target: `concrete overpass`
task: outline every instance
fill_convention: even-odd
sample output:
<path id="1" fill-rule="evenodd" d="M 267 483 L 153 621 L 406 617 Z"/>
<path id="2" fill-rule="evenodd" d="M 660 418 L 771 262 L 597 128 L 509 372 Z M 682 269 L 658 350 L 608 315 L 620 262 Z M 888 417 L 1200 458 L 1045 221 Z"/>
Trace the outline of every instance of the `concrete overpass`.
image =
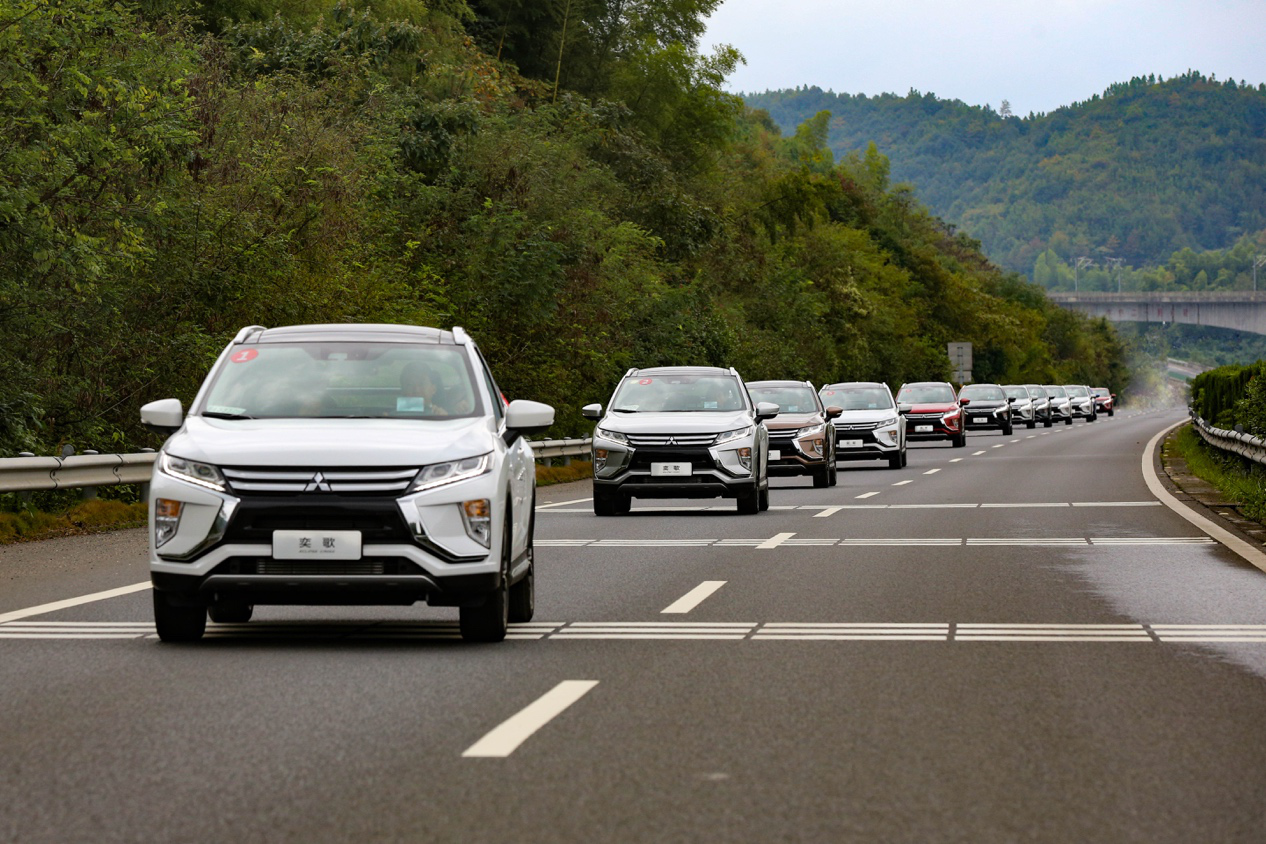
<path id="1" fill-rule="evenodd" d="M 1266 334 L 1266 292 L 1236 291 L 1210 292 L 1131 292 L 1116 293 L 1092 292 L 1048 292 L 1048 298 L 1064 307 L 1115 322 L 1176 323 L 1224 328 L 1258 334 Z"/>

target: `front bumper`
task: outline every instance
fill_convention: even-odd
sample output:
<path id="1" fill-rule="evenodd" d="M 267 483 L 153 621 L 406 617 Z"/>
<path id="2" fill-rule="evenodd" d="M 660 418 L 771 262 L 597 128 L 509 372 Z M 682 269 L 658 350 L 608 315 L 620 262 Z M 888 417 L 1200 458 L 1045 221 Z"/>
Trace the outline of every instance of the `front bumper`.
<path id="1" fill-rule="evenodd" d="M 961 426 L 961 416 L 952 423 L 946 422 L 942 417 L 928 418 L 918 418 L 911 416 L 906 416 L 906 423 L 907 441 L 928 441 L 954 439 L 963 433 Z"/>
<path id="2" fill-rule="evenodd" d="M 899 424 L 876 429 L 875 424 L 860 423 L 836 428 L 836 460 L 845 460 L 886 459 L 891 455 L 900 451 Z"/>
<path id="3" fill-rule="evenodd" d="M 643 498 L 734 498 L 750 493 L 757 483 L 753 470 L 758 455 L 755 439 L 749 437 L 714 446 L 634 446 L 595 438 L 593 449 L 605 451 L 607 456 L 601 461 L 595 453 L 595 487 Z M 666 476 L 653 474 L 653 464 L 689 464 L 689 475 Z M 744 448 L 750 453 L 750 466 L 745 466 L 739 453 Z"/>
<path id="4" fill-rule="evenodd" d="M 794 434 L 782 435 L 770 431 L 769 440 L 769 459 L 768 466 L 770 475 L 787 476 L 812 474 L 828 463 L 828 452 L 825 432 L 798 438 Z"/>
<path id="5" fill-rule="evenodd" d="M 1003 415 L 998 415 L 991 412 L 983 414 L 972 414 L 970 412 L 965 414 L 964 421 L 968 431 L 981 430 L 1004 430 L 1010 423 L 1010 417 Z"/>

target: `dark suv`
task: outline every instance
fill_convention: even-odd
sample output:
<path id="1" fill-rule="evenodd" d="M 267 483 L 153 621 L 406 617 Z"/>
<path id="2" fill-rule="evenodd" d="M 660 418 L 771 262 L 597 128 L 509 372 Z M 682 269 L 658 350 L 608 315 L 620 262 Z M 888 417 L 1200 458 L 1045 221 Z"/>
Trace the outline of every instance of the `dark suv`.
<path id="1" fill-rule="evenodd" d="M 821 488 L 836 485 L 836 438 L 834 420 L 840 416 L 842 409 L 836 406 L 824 407 L 812 384 L 804 381 L 760 381 L 747 384 L 749 393 L 754 401 L 779 405 L 779 417 L 766 423 L 769 434 L 769 470 L 771 475 L 811 475 L 815 487 Z"/>
<path id="2" fill-rule="evenodd" d="M 1013 433 L 1012 410 L 1011 404 L 1002 386 L 994 384 L 971 384 L 963 386 L 959 393 L 959 403 L 963 410 L 965 428 L 969 430 L 999 430 L 1008 437 Z"/>
<path id="3" fill-rule="evenodd" d="M 601 403 L 583 407 L 584 417 L 599 420 L 593 435 L 594 514 L 608 516 L 628 513 L 632 498 L 736 498 L 739 512 L 753 514 L 769 508 L 768 433 L 763 422 L 778 416 L 778 405 L 753 402 L 743 381 L 735 370 L 710 367 L 665 367 L 629 370 L 615 390 L 605 416 Z"/>

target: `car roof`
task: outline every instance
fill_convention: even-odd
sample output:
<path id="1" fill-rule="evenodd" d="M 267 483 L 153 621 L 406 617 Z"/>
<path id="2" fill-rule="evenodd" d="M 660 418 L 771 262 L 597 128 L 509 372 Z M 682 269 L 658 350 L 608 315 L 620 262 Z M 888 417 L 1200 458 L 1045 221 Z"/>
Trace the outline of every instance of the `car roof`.
<path id="1" fill-rule="evenodd" d="M 669 366 L 630 370 L 629 374 L 641 376 L 654 375 L 728 375 L 733 374 L 731 370 L 719 367 L 681 366 Z"/>
<path id="2" fill-rule="evenodd" d="M 427 327 L 392 324 L 307 324 L 266 329 L 259 325 L 239 332 L 238 343 L 324 342 L 386 342 L 455 345 L 465 342 L 465 332 L 458 328 L 451 331 Z"/>
<path id="3" fill-rule="evenodd" d="M 850 382 L 840 382 L 824 385 L 821 389 L 850 387 L 873 388 L 885 388 L 888 386 L 882 382 L 860 381 L 854 381 Z"/>
<path id="4" fill-rule="evenodd" d="M 800 387 L 811 386 L 808 382 L 797 380 L 763 380 L 765 381 L 746 382 L 748 387 Z"/>
<path id="5" fill-rule="evenodd" d="M 921 381 L 923 382 L 908 382 L 902 385 L 903 389 L 908 386 L 949 386 L 952 390 L 952 385 L 948 382 Z"/>

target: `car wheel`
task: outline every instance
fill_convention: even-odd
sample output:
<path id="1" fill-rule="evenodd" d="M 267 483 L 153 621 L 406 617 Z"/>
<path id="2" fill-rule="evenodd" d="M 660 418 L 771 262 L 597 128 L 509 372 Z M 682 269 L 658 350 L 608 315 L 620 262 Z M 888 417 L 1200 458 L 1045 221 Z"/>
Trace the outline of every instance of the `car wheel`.
<path id="1" fill-rule="evenodd" d="M 741 514 L 749 515 L 758 513 L 760 509 L 760 492 L 758 488 L 754 486 L 751 491 L 745 491 L 740 493 L 737 498 L 737 511 Z"/>
<path id="2" fill-rule="evenodd" d="M 528 568 L 523 577 L 509 588 L 509 598 L 508 621 L 512 623 L 522 623 L 530 621 L 534 615 L 535 594 L 534 585 L 534 534 L 535 508 L 533 499 L 532 515 L 529 521 L 526 553 L 528 560 Z"/>
<path id="3" fill-rule="evenodd" d="M 498 587 L 486 596 L 483 605 L 459 608 L 459 627 L 462 638 L 467 641 L 492 643 L 504 640 L 508 628 L 509 618 L 509 559 L 512 545 L 510 539 L 511 523 L 508 518 L 504 529 L 501 553 L 501 578 Z"/>
<path id="4" fill-rule="evenodd" d="M 168 594 L 154 589 L 152 595 L 156 630 L 160 639 L 165 642 L 192 642 L 201 639 L 205 631 L 207 619 L 207 609 L 202 605 L 184 606 L 174 603 Z"/>
<path id="5" fill-rule="evenodd" d="M 829 468 L 829 486 L 833 487 L 837 485 L 838 475 L 837 467 L 833 460 Z"/>
<path id="6" fill-rule="evenodd" d="M 1051 428 L 1053 424 L 1053 419 L 1050 415 L 1044 420 L 1043 424 L 1045 428 Z"/>
<path id="7" fill-rule="evenodd" d="M 1013 436 L 1013 425 L 1009 422 L 1003 427 L 1002 433 L 1006 436 Z"/>
<path id="8" fill-rule="evenodd" d="M 767 478 L 765 486 L 760 489 L 758 496 L 758 510 L 763 512 L 768 510 L 770 505 L 770 492 L 768 484 L 768 480 Z"/>
<path id="9" fill-rule="evenodd" d="M 229 602 L 211 606 L 208 610 L 209 619 L 216 623 L 245 623 L 250 621 L 253 615 L 253 605 L 240 602 Z"/>
<path id="10" fill-rule="evenodd" d="M 900 469 L 903 465 L 903 454 L 900 452 L 895 452 L 887 457 L 888 468 L 893 469 Z"/>
<path id="11" fill-rule="evenodd" d="M 825 465 L 818 469 L 814 469 L 812 474 L 813 486 L 816 488 L 824 488 L 830 486 L 830 467 Z"/>
<path id="12" fill-rule="evenodd" d="M 617 491 L 595 488 L 593 498 L 593 509 L 596 516 L 612 516 L 621 515 L 628 512 L 630 503 L 628 496 L 623 495 Z M 625 503 L 622 509 L 619 505 L 622 501 Z"/>
<path id="13" fill-rule="evenodd" d="M 1074 420 L 1072 416 L 1069 416 L 1064 419 L 1066 425 L 1072 425 Z"/>
<path id="14" fill-rule="evenodd" d="M 1113 409 L 1109 409 L 1107 412 L 1109 417 L 1113 417 L 1115 412 L 1114 407 Z"/>
<path id="15" fill-rule="evenodd" d="M 966 435 L 965 432 L 952 437 L 952 447 L 959 448 L 966 446 Z"/>
<path id="16" fill-rule="evenodd" d="M 1036 428 L 1036 419 L 1032 420 L 1029 420 L 1025 422 L 1027 428 L 1031 430 Z"/>
<path id="17" fill-rule="evenodd" d="M 901 452 L 901 467 L 905 468 L 908 464 L 908 451 L 903 448 Z"/>

